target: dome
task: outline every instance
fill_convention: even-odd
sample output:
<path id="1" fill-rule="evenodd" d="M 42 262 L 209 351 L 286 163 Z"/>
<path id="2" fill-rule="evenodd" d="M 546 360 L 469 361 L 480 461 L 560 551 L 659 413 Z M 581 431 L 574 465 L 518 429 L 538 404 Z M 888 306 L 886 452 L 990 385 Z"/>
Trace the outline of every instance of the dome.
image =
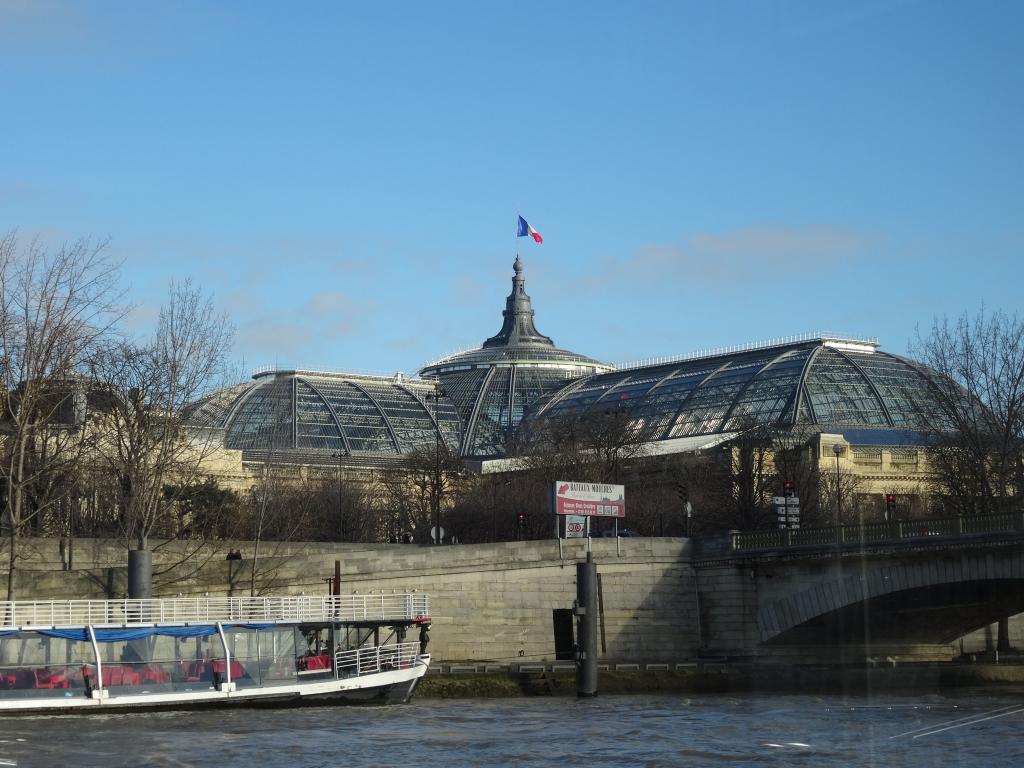
<path id="1" fill-rule="evenodd" d="M 771 344 L 717 355 L 713 354 L 663 364 L 624 369 L 579 379 L 538 404 L 530 420 L 564 418 L 612 408 L 626 413 L 638 431 L 658 440 L 731 432 L 757 424 L 785 428 L 808 426 L 820 432 L 860 432 L 859 438 L 902 443 L 924 417 L 935 417 L 937 410 L 930 392 L 930 381 L 935 374 L 917 363 L 878 350 L 878 342 L 817 336 L 785 344 Z"/>
<path id="2" fill-rule="evenodd" d="M 481 457 L 501 455 L 505 450 L 509 436 L 522 419 L 525 410 L 542 397 L 563 387 L 567 382 L 613 368 L 593 359 L 556 347 L 553 341 L 536 330 L 530 297 L 525 293 L 522 261 L 516 256 L 512 290 L 506 300 L 501 329 L 478 348 L 455 354 L 429 364 L 419 372 L 422 377 L 436 380 L 445 396 L 453 403 L 464 427 L 460 449 L 461 455 Z"/>
<path id="3" fill-rule="evenodd" d="M 252 381 L 215 392 L 189 407 L 185 416 L 193 427 L 223 430 L 223 447 L 243 451 L 243 461 L 262 460 L 272 453 L 274 461 L 299 461 L 307 463 L 373 464 L 400 457 L 421 448 L 433 449 L 439 440 L 454 451 L 460 442 L 461 426 L 453 404 L 437 394 L 436 384 L 420 380 L 302 371 L 272 371 L 256 374 Z"/>

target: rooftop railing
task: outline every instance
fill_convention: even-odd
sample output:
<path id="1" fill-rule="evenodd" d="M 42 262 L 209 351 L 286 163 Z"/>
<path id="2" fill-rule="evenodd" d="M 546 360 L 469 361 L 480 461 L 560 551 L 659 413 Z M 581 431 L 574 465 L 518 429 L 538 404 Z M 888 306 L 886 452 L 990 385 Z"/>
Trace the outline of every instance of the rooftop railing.
<path id="1" fill-rule="evenodd" d="M 735 533 L 731 535 L 731 548 L 735 551 L 762 550 L 801 546 L 872 544 L 964 535 L 1009 533 L 1024 534 L 1024 514 L 1020 511 L 985 515 L 874 522 L 838 526 Z"/>
<path id="2" fill-rule="evenodd" d="M 416 374 L 409 375 L 403 371 L 365 370 L 356 369 L 341 371 L 326 371 L 313 368 L 269 365 L 263 365 L 252 369 L 251 374 L 253 379 L 271 375 L 285 375 L 290 374 L 332 378 L 343 380 L 352 378 L 361 379 L 368 379 L 390 383 L 398 382 L 413 385 L 432 385 L 432 382 L 422 379 Z"/>
<path id="3" fill-rule="evenodd" d="M 815 341 L 830 342 L 875 348 L 879 346 L 878 337 L 860 336 L 819 331 L 775 338 L 766 340 L 699 350 L 674 356 L 667 356 L 617 363 L 614 367 L 621 371 L 653 366 L 680 363 L 712 357 L 763 350 L 795 343 Z"/>
<path id="4" fill-rule="evenodd" d="M 47 627 L 111 627 L 227 623 L 269 623 L 414 621 L 429 618 L 430 607 L 427 593 L 414 593 L 325 596 L 217 597 L 128 600 L 0 601 L 0 629 Z"/>

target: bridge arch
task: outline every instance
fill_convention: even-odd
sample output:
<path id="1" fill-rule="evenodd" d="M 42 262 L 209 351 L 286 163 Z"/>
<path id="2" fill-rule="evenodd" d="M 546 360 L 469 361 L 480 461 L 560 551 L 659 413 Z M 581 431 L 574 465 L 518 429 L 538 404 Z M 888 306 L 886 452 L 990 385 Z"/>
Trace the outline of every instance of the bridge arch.
<path id="1" fill-rule="evenodd" d="M 1001 548 L 984 551 L 962 552 L 939 556 L 863 561 L 843 572 L 824 572 L 817 582 L 761 603 L 756 615 L 761 644 L 816 644 L 844 641 L 947 643 L 1010 614 L 1024 612 L 1024 558 L 1018 548 Z"/>

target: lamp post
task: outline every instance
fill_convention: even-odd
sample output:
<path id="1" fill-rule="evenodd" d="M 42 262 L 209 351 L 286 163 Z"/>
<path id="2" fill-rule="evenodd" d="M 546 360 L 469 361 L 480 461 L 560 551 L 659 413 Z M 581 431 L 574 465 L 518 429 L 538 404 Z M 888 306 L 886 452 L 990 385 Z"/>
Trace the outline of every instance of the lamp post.
<path id="1" fill-rule="evenodd" d="M 843 451 L 842 446 L 837 443 L 833 445 L 833 451 L 835 455 L 836 463 L 836 514 L 837 538 L 839 535 L 839 528 L 841 525 L 841 498 L 840 475 L 840 469 L 839 458 Z"/>
<path id="2" fill-rule="evenodd" d="M 431 499 L 434 524 L 434 534 L 432 538 L 434 545 L 440 545 L 442 541 L 442 533 L 440 523 L 440 466 L 439 462 L 440 446 L 440 432 L 438 418 L 438 400 L 441 392 L 427 393 L 425 398 L 433 403 L 432 412 L 433 427 L 435 435 L 434 470 L 431 492 Z"/>
<path id="3" fill-rule="evenodd" d="M 338 459 L 337 471 L 338 491 L 338 517 L 341 529 L 340 534 L 341 541 L 345 542 L 346 531 L 344 510 L 343 489 L 343 464 L 344 452 L 341 451 L 331 456 Z"/>

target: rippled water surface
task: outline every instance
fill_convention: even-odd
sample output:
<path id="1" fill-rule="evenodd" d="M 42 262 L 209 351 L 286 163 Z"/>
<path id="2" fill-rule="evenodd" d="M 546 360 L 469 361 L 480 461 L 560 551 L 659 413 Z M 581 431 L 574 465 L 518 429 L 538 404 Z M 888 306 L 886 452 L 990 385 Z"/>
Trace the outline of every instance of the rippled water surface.
<path id="1" fill-rule="evenodd" d="M 591 700 L 538 698 L 491 700 L 417 700 L 406 706 L 371 708 L 333 707 L 308 709 L 246 710 L 0 719 L 0 766 L 270 766 L 438 766 L 640 766 L 877 766 L 886 768 L 958 766 L 1005 768 L 1024 766 L 1024 695 L 1006 693 L 914 699 L 891 697 L 867 700 L 774 695 L 606 696 Z"/>

